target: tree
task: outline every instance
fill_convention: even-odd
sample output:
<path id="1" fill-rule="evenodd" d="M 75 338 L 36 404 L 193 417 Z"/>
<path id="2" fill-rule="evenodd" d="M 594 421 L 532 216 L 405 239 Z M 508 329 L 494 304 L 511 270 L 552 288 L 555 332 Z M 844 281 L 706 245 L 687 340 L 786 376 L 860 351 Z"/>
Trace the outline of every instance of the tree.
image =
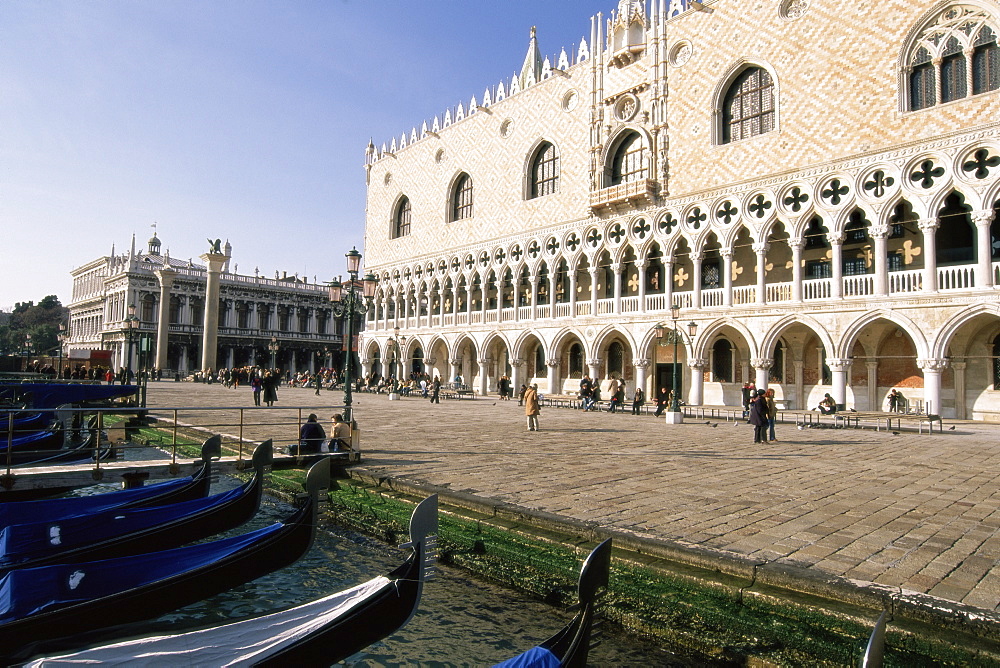
<path id="1" fill-rule="evenodd" d="M 36 354 L 44 354 L 54 351 L 59 345 L 57 336 L 60 324 L 65 324 L 69 313 L 68 309 L 62 306 L 57 296 L 51 295 L 44 297 L 36 306 L 33 301 L 15 303 L 9 325 L 0 327 L 0 352 L 7 354 L 18 354 L 22 349 L 29 333 L 31 336 L 31 350 Z"/>

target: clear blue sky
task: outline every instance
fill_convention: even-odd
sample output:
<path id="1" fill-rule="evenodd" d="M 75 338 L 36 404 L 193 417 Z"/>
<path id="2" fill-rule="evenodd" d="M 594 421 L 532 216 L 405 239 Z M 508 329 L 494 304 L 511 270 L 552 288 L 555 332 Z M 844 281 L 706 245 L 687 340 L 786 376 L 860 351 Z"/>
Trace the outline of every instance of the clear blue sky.
<path id="1" fill-rule="evenodd" d="M 135 233 L 140 250 L 152 233 L 152 224 L 173 258 L 195 258 L 207 250 L 206 238 L 230 239 L 239 273 L 287 271 L 325 280 L 344 272 L 344 253 L 364 240 L 364 151 L 370 137 L 379 145 L 493 86 L 520 68 L 534 24 L 542 53 L 550 56 L 590 38 L 590 16 L 617 8 L 614 0 L 495 1 L 298 0 L 1 0 L 0 11 L 0 310 L 55 293 L 65 305 L 71 300 L 70 270 L 116 248 L 123 251 Z"/>

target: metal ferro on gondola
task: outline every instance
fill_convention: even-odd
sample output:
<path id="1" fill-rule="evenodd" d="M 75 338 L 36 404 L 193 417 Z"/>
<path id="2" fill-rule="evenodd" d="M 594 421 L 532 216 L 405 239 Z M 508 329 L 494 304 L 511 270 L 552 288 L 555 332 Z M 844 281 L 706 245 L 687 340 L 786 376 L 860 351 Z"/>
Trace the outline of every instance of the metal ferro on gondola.
<path id="1" fill-rule="evenodd" d="M 362 281 L 362 291 L 358 292 L 358 278 L 362 255 L 355 247 L 346 254 L 349 280 L 346 286 L 339 280 L 330 281 L 329 296 L 334 316 L 338 318 L 346 318 L 346 339 L 344 363 L 344 382 L 345 386 L 344 407 L 344 420 L 351 424 L 353 420 L 352 408 L 353 362 L 352 358 L 354 319 L 357 315 L 364 315 L 370 307 L 370 302 L 373 298 L 377 279 L 369 272 Z"/>

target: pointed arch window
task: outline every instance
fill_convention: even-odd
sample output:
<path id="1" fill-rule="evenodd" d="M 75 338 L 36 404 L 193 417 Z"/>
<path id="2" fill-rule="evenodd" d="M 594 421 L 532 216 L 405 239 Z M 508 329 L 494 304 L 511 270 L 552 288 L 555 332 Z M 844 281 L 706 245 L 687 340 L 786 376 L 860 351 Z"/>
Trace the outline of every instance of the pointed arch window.
<path id="1" fill-rule="evenodd" d="M 411 207 L 409 199 L 404 196 L 397 204 L 393 218 L 392 235 L 393 239 L 409 235 L 411 222 Z"/>
<path id="2" fill-rule="evenodd" d="M 1000 89 L 1000 52 L 997 45 L 997 20 L 986 10 L 970 5 L 955 4 L 938 13 L 916 36 L 907 46 L 904 59 L 906 76 L 901 80 L 908 89 L 904 98 L 911 112 Z"/>
<path id="3" fill-rule="evenodd" d="M 773 79 L 768 71 L 760 67 L 749 67 L 736 77 L 727 90 L 723 100 L 722 110 L 723 114 L 722 143 L 731 143 L 769 132 L 775 128 L 775 93 Z"/>
<path id="4" fill-rule="evenodd" d="M 612 159 L 609 187 L 623 183 L 643 180 L 647 178 L 647 155 L 646 144 L 643 137 L 638 132 L 630 131 L 620 141 Z"/>
<path id="5" fill-rule="evenodd" d="M 531 182 L 529 199 L 556 193 L 559 177 L 559 158 L 554 145 L 545 141 L 537 150 L 531 164 Z"/>
<path id="6" fill-rule="evenodd" d="M 462 173 L 455 182 L 452 193 L 451 202 L 451 221 L 457 221 L 473 217 L 473 186 L 471 177 L 468 174 Z"/>

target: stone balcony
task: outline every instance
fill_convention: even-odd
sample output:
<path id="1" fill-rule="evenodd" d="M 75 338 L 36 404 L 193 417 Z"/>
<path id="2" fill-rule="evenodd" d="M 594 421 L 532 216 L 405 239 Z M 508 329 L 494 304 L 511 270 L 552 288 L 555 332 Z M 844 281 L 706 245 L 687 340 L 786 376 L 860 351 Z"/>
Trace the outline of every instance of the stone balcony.
<path id="1" fill-rule="evenodd" d="M 596 213 L 613 213 L 650 206 L 654 205 L 657 193 L 659 189 L 657 182 L 649 179 L 640 180 L 627 182 L 592 192 L 590 196 L 590 207 Z"/>

